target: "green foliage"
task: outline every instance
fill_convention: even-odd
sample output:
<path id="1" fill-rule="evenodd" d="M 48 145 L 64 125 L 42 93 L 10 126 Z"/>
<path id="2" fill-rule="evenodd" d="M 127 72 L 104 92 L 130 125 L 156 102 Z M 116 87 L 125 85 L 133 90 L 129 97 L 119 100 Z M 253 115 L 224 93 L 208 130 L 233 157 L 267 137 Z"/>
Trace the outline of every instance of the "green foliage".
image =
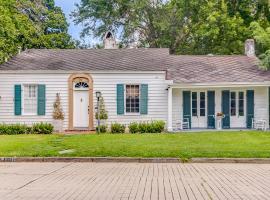
<path id="1" fill-rule="evenodd" d="M 27 48 L 74 48 L 74 43 L 71 38 L 67 33 L 68 25 L 62 10 L 54 5 L 54 0 L 19 0 L 21 1 L 13 0 L 0 0 L 0 64 L 19 52 L 20 47 L 23 50 Z"/>
<path id="2" fill-rule="evenodd" d="M 265 53 L 260 55 L 259 57 L 261 60 L 261 68 L 264 70 L 266 70 L 270 69 L 270 50 L 267 50 Z"/>
<path id="3" fill-rule="evenodd" d="M 52 134 L 53 130 L 53 126 L 51 124 L 43 123 L 38 123 L 31 126 L 30 126 L 19 124 L 0 124 L 0 135 L 12 135 L 29 134 Z"/>
<path id="4" fill-rule="evenodd" d="M 214 0 L 187 0 L 154 0 L 156 1 L 148 0 L 133 1 L 125 0 L 81 0 L 81 3 L 77 5 L 77 9 L 73 13 L 74 21 L 78 24 L 83 24 L 84 28 L 82 36 L 91 35 L 102 38 L 108 29 L 120 35 L 121 45 L 125 46 L 135 41 L 137 42 L 137 46 L 150 47 L 165 47 L 170 48 L 171 53 L 180 54 L 242 54 L 244 49 L 244 41 L 252 36 L 249 26 L 251 22 L 257 22 L 264 28 L 269 27 L 270 19 L 269 2 L 266 0 L 256 0 L 252 1 L 248 0 L 238 1 L 222 0 L 218 1 Z"/>
<path id="5" fill-rule="evenodd" d="M 100 119 L 103 120 L 107 120 L 108 118 L 108 112 L 106 110 L 104 99 L 101 95 L 100 100 Z M 98 119 L 98 115 L 97 111 L 95 115 L 96 119 Z"/>
<path id="6" fill-rule="evenodd" d="M 0 135 L 11 135 L 26 134 L 30 134 L 31 132 L 31 128 L 27 127 L 29 126 L 18 124 L 9 125 L 5 124 L 0 124 Z"/>
<path id="7" fill-rule="evenodd" d="M 257 46 L 257 55 L 258 53 L 260 60 L 261 58 L 261 68 L 265 70 L 269 70 L 270 68 L 270 24 L 268 27 L 264 28 L 257 22 L 252 22 L 250 25 L 250 29 L 252 32 L 254 38 L 255 38 Z"/>
<path id="8" fill-rule="evenodd" d="M 48 123 L 36 123 L 38 124 L 34 124 L 32 127 L 32 133 L 35 134 L 51 134 L 53 133 L 53 129 L 54 129 L 53 125 L 52 125 Z"/>
<path id="9" fill-rule="evenodd" d="M 114 123 L 112 124 L 111 125 L 111 132 L 112 134 L 121 133 L 125 133 L 125 127 L 126 129 L 125 125 L 123 125 L 118 123 Z"/>
<path id="10" fill-rule="evenodd" d="M 163 121 L 153 121 L 149 123 L 145 122 L 141 122 L 141 123 L 134 122 L 129 125 L 129 132 L 132 133 L 162 133 L 164 131 L 165 127 L 165 122 Z"/>
<path id="11" fill-rule="evenodd" d="M 139 124 L 136 122 L 132 122 L 134 123 L 130 123 L 128 127 L 129 128 L 129 132 L 132 133 L 138 133 L 139 131 Z"/>
<path id="12" fill-rule="evenodd" d="M 101 125 L 98 127 L 97 125 L 96 130 L 97 134 L 98 133 L 98 129 L 100 126 L 100 133 L 106 133 L 107 131 L 107 125 Z"/>
<path id="13" fill-rule="evenodd" d="M 56 95 L 56 99 L 53 105 L 53 119 L 58 120 L 64 120 L 64 115 L 63 110 L 61 104 L 61 100 L 60 95 L 58 92 Z"/>

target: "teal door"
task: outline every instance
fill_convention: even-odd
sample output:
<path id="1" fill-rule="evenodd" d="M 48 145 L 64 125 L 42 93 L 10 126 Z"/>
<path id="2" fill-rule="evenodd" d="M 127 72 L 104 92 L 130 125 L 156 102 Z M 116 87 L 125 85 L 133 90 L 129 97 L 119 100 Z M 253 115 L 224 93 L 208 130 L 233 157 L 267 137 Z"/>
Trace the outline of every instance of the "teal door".
<path id="1" fill-rule="evenodd" d="M 225 129 L 229 129 L 230 127 L 230 91 L 228 90 L 224 91 L 222 91 L 222 112 L 225 116 L 222 120 L 222 128 Z"/>
<path id="2" fill-rule="evenodd" d="M 207 113 L 208 119 L 207 117 L 208 128 L 211 129 L 215 129 L 215 91 L 208 91 L 207 94 L 207 100 L 208 98 L 207 105 Z"/>
<path id="3" fill-rule="evenodd" d="M 191 92 L 189 91 L 183 91 L 183 120 L 188 119 L 190 127 L 191 127 Z"/>
<path id="4" fill-rule="evenodd" d="M 252 120 L 254 117 L 254 91 L 252 90 L 247 90 L 247 121 L 246 119 L 247 123 L 247 128 L 252 128 Z"/>

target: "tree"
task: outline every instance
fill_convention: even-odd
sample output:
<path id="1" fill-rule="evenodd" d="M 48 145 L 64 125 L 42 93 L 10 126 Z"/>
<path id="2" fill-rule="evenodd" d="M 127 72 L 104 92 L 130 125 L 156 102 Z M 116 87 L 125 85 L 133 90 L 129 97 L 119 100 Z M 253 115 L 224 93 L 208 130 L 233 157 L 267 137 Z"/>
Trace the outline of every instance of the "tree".
<path id="1" fill-rule="evenodd" d="M 179 53 L 204 54 L 242 54 L 244 49 L 243 48 L 243 43 L 248 36 L 247 29 L 242 18 L 236 15 L 234 16 L 229 16 L 227 4 L 222 0 L 220 1 L 210 1 L 204 4 L 202 4 L 198 10 L 197 16 L 200 16 L 197 19 L 191 18 L 192 22 L 193 22 L 190 27 L 191 30 L 189 35 L 186 39 L 186 45 L 187 43 L 189 52 L 184 52 L 187 48 L 180 45 L 178 49 Z"/>
<path id="2" fill-rule="evenodd" d="M 254 38 L 255 38 L 257 45 L 256 44 L 257 48 L 256 47 L 257 52 L 256 52 L 259 57 L 261 60 L 261 67 L 264 69 L 270 69 L 270 26 L 266 28 L 264 28 L 257 22 L 252 22 L 250 25 L 250 29 L 252 32 Z"/>
<path id="3" fill-rule="evenodd" d="M 63 110 L 61 104 L 61 100 L 60 95 L 58 92 L 56 95 L 56 99 L 53 105 L 53 119 L 58 120 L 64 120 L 64 115 Z"/>
<path id="4" fill-rule="evenodd" d="M 107 120 L 108 118 L 108 112 L 106 110 L 104 99 L 101 95 L 99 105 L 99 118 L 102 120 Z M 97 120 L 98 118 L 98 114 L 96 111 L 96 115 L 95 116 Z"/>
<path id="5" fill-rule="evenodd" d="M 70 35 L 67 33 L 68 27 L 65 16 L 60 8 L 55 6 L 54 0 L 8 0 L 10 1 L 0 0 L 0 63 L 11 57 L 17 53 L 19 48 L 25 49 L 28 48 L 74 48 L 75 45 Z"/>
<path id="6" fill-rule="evenodd" d="M 217 1 L 213 0 L 166 0 L 137 0 L 133 1 L 123 0 L 82 0 L 73 13 L 75 23 L 82 23 L 85 25 L 81 36 L 92 35 L 100 38 L 108 29 L 119 34 L 121 42 L 127 45 L 135 40 L 139 41 L 137 46 L 152 47 L 170 47 L 171 53 L 194 54 L 205 54 L 209 53 L 218 54 L 238 54 L 243 52 L 243 47 L 244 41 L 248 35 L 245 30 L 247 28 L 241 16 L 236 14 L 230 15 L 226 0 Z"/>

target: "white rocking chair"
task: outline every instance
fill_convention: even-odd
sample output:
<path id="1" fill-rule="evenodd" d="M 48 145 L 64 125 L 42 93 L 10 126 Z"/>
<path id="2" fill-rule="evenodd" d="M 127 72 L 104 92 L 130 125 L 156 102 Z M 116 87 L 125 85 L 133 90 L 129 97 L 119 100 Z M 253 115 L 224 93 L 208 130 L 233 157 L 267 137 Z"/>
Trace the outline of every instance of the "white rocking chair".
<path id="1" fill-rule="evenodd" d="M 177 130 L 183 130 L 190 129 L 190 125 L 189 120 L 188 118 L 184 118 L 183 120 L 177 120 L 176 123 Z"/>
<path id="2" fill-rule="evenodd" d="M 267 127 L 266 129 L 266 120 L 262 119 L 255 120 L 253 117 L 252 122 L 252 128 L 254 129 L 266 131 Z"/>

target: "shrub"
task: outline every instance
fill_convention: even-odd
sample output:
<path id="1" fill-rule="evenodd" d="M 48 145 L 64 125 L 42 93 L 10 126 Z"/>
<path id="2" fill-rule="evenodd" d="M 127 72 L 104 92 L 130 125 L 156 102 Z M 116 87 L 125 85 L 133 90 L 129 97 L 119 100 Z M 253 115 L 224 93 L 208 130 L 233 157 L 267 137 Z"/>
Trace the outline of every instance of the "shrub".
<path id="1" fill-rule="evenodd" d="M 32 127 L 32 132 L 35 134 L 51 134 L 53 133 L 53 129 L 54 129 L 53 125 L 52 125 L 48 123 L 36 123 L 38 124 L 34 124 Z"/>
<path id="2" fill-rule="evenodd" d="M 64 115 L 63 110 L 61 104 L 61 100 L 60 95 L 58 92 L 56 95 L 56 99 L 53 105 L 53 119 L 58 120 L 64 120 Z"/>
<path id="3" fill-rule="evenodd" d="M 149 133 L 148 128 L 149 130 L 148 125 L 149 127 L 148 123 L 144 122 L 141 122 L 138 126 L 138 128 L 140 133 Z"/>
<path id="4" fill-rule="evenodd" d="M 5 124 L 1 124 L 0 127 L 0 135 L 11 135 L 26 134 L 30 134 L 31 132 L 31 128 L 25 125 L 17 124 L 9 124 L 11 125 Z"/>
<path id="5" fill-rule="evenodd" d="M 28 134 L 52 134 L 53 130 L 53 126 L 50 124 L 44 123 L 41 123 L 37 124 L 32 125 L 34 126 L 29 126 L 21 124 L 0 124 L 0 135 L 11 135 Z"/>
<path id="6" fill-rule="evenodd" d="M 125 125 L 122 125 L 118 123 L 115 123 L 111 124 L 111 133 L 114 133 L 112 134 L 117 133 L 125 133 L 125 127 L 126 129 Z"/>
<path id="7" fill-rule="evenodd" d="M 164 131 L 165 129 L 165 122 L 163 121 L 153 121 L 151 124 L 153 133 L 160 133 Z"/>
<path id="8" fill-rule="evenodd" d="M 164 131 L 165 127 L 165 122 L 163 121 L 152 121 L 151 123 L 143 122 L 138 125 L 138 132 L 143 133 L 160 133 Z"/>
<path id="9" fill-rule="evenodd" d="M 100 105 L 99 103 L 100 107 L 100 111 L 99 112 L 100 116 L 99 116 L 101 120 L 107 120 L 108 118 L 108 112 L 106 110 L 104 99 L 101 95 L 100 100 Z M 98 119 L 98 115 L 97 111 L 95 115 L 96 119 Z"/>
<path id="10" fill-rule="evenodd" d="M 138 133 L 139 131 L 139 124 L 135 122 L 134 122 L 130 124 L 129 125 L 129 132 L 132 133 Z"/>
<path id="11" fill-rule="evenodd" d="M 107 131 L 107 126 L 105 125 L 100 125 L 100 133 L 106 133 Z M 98 132 L 98 125 L 96 128 L 96 132 Z"/>

